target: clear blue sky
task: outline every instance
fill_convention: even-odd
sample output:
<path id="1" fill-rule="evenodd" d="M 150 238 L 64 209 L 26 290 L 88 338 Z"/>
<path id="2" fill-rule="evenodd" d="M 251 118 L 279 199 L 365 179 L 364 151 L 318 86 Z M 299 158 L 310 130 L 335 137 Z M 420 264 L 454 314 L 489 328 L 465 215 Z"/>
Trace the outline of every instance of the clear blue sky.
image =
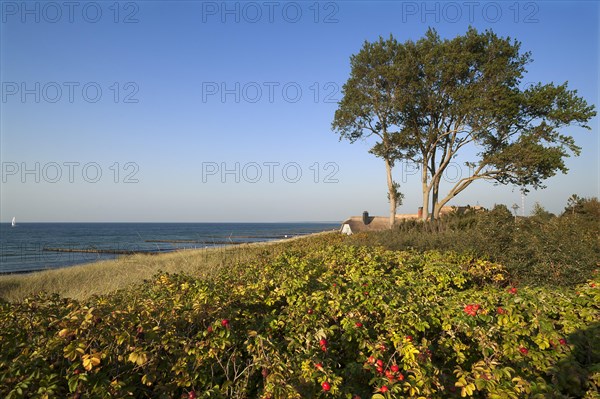
<path id="1" fill-rule="evenodd" d="M 431 25 L 445 38 L 463 34 L 470 24 L 481 30 L 490 28 L 500 35 L 519 39 L 524 50 L 533 52 L 533 61 L 524 82 L 566 82 L 590 103 L 598 105 L 598 6 L 596 2 L 394 2 L 390 1 L 286 2 L 205 2 L 195 1 L 77 2 L 69 7 L 60 2 L 2 2 L 0 79 L 2 83 L 0 153 L 2 164 L 0 219 L 4 222 L 15 216 L 21 221 L 337 221 L 364 211 L 385 215 L 387 208 L 384 162 L 367 153 L 370 142 L 340 143 L 330 127 L 341 87 L 349 76 L 349 57 L 360 49 L 364 41 L 392 34 L 399 40 L 418 40 Z M 536 200 L 553 212 L 561 211 L 569 195 L 599 196 L 599 128 L 595 117 L 592 131 L 575 128 L 569 130 L 583 149 L 582 156 L 567 160 L 570 173 L 547 180 L 548 189 L 530 193 L 526 199 L 527 213 Z M 518 189 L 478 182 L 458 197 L 453 204 L 478 204 L 490 207 L 497 203 L 522 203 Z M 408 165 L 393 171 L 406 197 L 400 213 L 413 213 L 420 204 L 420 182 Z"/>

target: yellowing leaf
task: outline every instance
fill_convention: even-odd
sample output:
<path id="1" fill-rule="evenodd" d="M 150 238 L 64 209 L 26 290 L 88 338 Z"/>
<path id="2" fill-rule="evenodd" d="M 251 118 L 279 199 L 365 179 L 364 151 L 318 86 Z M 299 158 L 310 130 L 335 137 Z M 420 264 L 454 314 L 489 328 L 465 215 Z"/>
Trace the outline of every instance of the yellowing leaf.
<path id="1" fill-rule="evenodd" d="M 140 366 L 146 363 L 148 358 L 148 356 L 146 352 L 133 352 L 129 355 L 128 360 L 131 362 L 135 363 Z"/>
<path id="2" fill-rule="evenodd" d="M 99 365 L 101 361 L 100 362 L 99 354 L 93 354 L 91 355 L 87 354 L 82 357 L 83 362 L 83 366 L 85 370 L 89 371 L 94 367 Z"/>

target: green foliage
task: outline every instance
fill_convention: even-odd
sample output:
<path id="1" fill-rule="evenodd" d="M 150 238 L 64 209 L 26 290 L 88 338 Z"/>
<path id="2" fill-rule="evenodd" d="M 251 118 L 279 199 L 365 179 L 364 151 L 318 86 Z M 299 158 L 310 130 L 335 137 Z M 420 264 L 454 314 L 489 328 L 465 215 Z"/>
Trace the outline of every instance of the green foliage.
<path id="1" fill-rule="evenodd" d="M 397 51 L 399 43 L 391 36 L 387 41 L 382 38 L 378 41 L 373 43 L 365 42 L 362 50 L 351 58 L 352 69 L 350 78 L 344 86 L 344 96 L 337 111 L 331 127 L 339 133 L 340 139 L 346 139 L 353 143 L 360 139 L 373 136 L 377 139 L 369 152 L 385 161 L 388 190 L 387 198 L 390 203 L 391 220 L 394 220 L 396 208 L 402 203 L 403 195 L 399 190 L 399 184 L 393 181 L 392 170 L 395 163 L 401 157 L 397 143 L 401 136 L 399 131 L 392 128 L 398 124 L 395 99 L 400 89 L 397 84 L 395 76 L 398 72 L 396 66 L 399 55 Z"/>
<path id="2" fill-rule="evenodd" d="M 600 281 L 598 276 L 574 289 L 507 287 L 507 272 L 501 265 L 450 252 L 387 251 L 381 248 L 348 246 L 343 237 L 331 236 L 307 243 L 290 243 L 286 252 L 274 256 L 266 250 L 263 259 L 224 269 L 212 279 L 199 279 L 181 274 L 160 273 L 139 286 L 82 301 L 44 295 L 32 297 L 20 303 L 0 303 L 0 396 L 8 398 L 56 397 L 117 398 L 188 398 L 191 391 L 203 398 L 303 398 L 307 397 L 420 398 L 472 397 L 476 398 L 569 397 L 597 394 L 600 384 L 599 323 L 600 316 Z"/>
<path id="3" fill-rule="evenodd" d="M 434 222 L 409 221 L 398 224 L 394 230 L 352 236 L 349 242 L 377 246 L 382 245 L 389 249 L 399 250 L 410 248 L 422 251 L 436 249 L 457 251 L 503 264 L 509 272 L 511 280 L 515 283 L 554 286 L 571 286 L 582 283 L 591 277 L 593 270 L 597 268 L 600 257 L 600 237 L 598 233 L 599 216 L 594 216 L 593 210 L 585 213 L 566 214 L 560 217 L 553 217 L 549 214 L 544 213 L 543 217 L 518 218 L 516 222 L 509 209 L 501 204 L 490 211 L 463 215 L 450 215 Z"/>
<path id="4" fill-rule="evenodd" d="M 583 218 L 596 221 L 600 220 L 600 202 L 597 197 L 587 198 L 582 198 L 574 194 L 568 199 L 565 209 L 564 216 L 572 215 L 576 215 Z"/>
<path id="5" fill-rule="evenodd" d="M 565 213 L 569 212 L 574 215 L 576 209 L 580 208 L 582 203 L 583 203 L 584 199 L 575 194 L 573 194 L 568 198 L 567 202 L 567 206 L 565 209 Z"/>
<path id="6" fill-rule="evenodd" d="M 550 212 L 548 212 L 539 202 L 535 202 L 531 214 L 531 216 L 538 220 L 543 221 L 547 221 L 556 216 Z"/>
<path id="7" fill-rule="evenodd" d="M 595 106 L 590 105 L 565 83 L 560 85 L 537 83 L 523 90 L 520 86 L 525 78 L 526 67 L 531 61 L 531 53 L 521 51 L 521 44 L 514 39 L 500 37 L 490 30 L 481 33 L 470 27 L 465 34 L 451 39 L 442 39 L 435 30 L 429 29 L 421 40 L 399 43 L 392 37 L 364 44 L 360 51 L 351 57 L 351 74 L 343 89 L 343 95 L 331 126 L 341 137 L 352 142 L 373 135 L 380 137 L 370 152 L 389 161 L 404 159 L 416 162 L 424 173 L 424 209 L 429 208 L 427 198 L 431 198 L 432 209 L 438 209 L 465 189 L 475 180 L 481 179 L 520 186 L 525 189 L 543 187 L 544 180 L 559 172 L 566 173 L 565 158 L 581 153 L 573 138 L 562 133 L 565 126 L 575 125 L 589 130 L 588 121 L 596 115 Z M 456 182 L 444 196 L 438 198 L 441 179 L 451 160 L 460 154 L 467 154 L 472 173 Z"/>
<path id="8" fill-rule="evenodd" d="M 393 199 L 397 207 L 401 206 L 403 202 L 404 197 L 403 193 L 399 191 L 400 185 L 400 184 L 396 182 L 392 182 L 392 188 L 389 193 L 388 191 L 387 197 L 389 202 Z"/>

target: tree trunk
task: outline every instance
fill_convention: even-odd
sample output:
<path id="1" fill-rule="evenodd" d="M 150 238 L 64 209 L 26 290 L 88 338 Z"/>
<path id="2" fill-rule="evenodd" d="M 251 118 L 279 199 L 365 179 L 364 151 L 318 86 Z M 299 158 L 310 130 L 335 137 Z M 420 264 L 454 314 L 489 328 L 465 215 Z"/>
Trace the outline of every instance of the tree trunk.
<path id="1" fill-rule="evenodd" d="M 435 217 L 439 217 L 439 212 L 443 206 L 444 206 L 454 197 L 461 191 L 457 192 L 453 189 L 454 190 L 451 190 L 447 196 L 440 201 L 439 202 L 436 206 L 438 215 Z M 467 183 L 466 186 L 470 185 L 470 183 Z"/>
<path id="2" fill-rule="evenodd" d="M 447 200 L 440 204 L 439 197 L 439 186 L 441 179 L 441 173 L 434 178 L 432 185 L 432 202 L 431 200 L 432 208 L 431 221 L 433 221 L 440 218 L 441 209 L 445 204 L 449 200 Z"/>
<path id="3" fill-rule="evenodd" d="M 393 183 L 392 174 L 392 168 L 391 163 L 389 159 L 385 158 L 386 171 L 387 175 L 388 190 L 389 194 L 390 210 L 390 228 L 393 228 L 395 224 L 396 208 L 397 208 L 396 203 L 396 191 Z"/>
<path id="4" fill-rule="evenodd" d="M 440 209 L 437 205 L 439 193 L 439 182 L 435 181 L 432 188 L 431 209 L 431 216 L 430 220 L 433 222 L 434 220 L 439 218 L 439 213 Z"/>
<path id="5" fill-rule="evenodd" d="M 422 207 L 423 205 L 422 212 L 422 220 L 425 221 L 429 218 L 429 195 L 430 191 L 427 183 L 427 171 L 426 166 L 427 165 L 423 164 L 422 169 L 422 190 L 423 198 Z"/>

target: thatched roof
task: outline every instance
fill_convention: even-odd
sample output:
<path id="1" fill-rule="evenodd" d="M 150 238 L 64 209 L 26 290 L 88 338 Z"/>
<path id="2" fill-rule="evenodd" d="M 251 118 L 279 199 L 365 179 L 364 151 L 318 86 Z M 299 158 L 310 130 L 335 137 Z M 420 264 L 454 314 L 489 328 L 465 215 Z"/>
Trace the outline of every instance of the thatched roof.
<path id="1" fill-rule="evenodd" d="M 389 217 L 377 216 L 370 216 L 367 218 L 368 222 L 366 225 L 363 221 L 363 216 L 353 216 L 346 220 L 342 223 L 342 227 L 347 224 L 350 228 L 352 233 L 355 233 L 367 231 L 379 231 L 389 229 L 390 227 L 389 221 L 390 221 Z M 396 217 L 396 222 L 408 219 L 416 219 L 418 218 L 417 214 L 397 214 Z"/>
<path id="2" fill-rule="evenodd" d="M 389 217 L 377 216 L 368 216 L 368 212 L 364 211 L 364 216 L 353 216 L 343 222 L 340 231 L 346 234 L 351 234 L 360 232 L 385 230 L 390 228 L 389 221 Z M 463 214 L 469 211 L 480 211 L 486 209 L 480 206 L 476 206 L 472 207 L 468 205 L 466 206 L 445 206 L 440 209 L 440 215 L 447 215 L 452 213 Z M 396 223 L 400 222 L 404 220 L 416 220 L 420 218 L 418 214 L 396 214 Z M 363 221 L 365 216 L 367 223 Z"/>
<path id="3" fill-rule="evenodd" d="M 443 215 L 448 215 L 452 213 L 455 213 L 461 215 L 471 211 L 474 212 L 478 212 L 486 209 L 481 206 L 477 205 L 473 206 L 467 205 L 465 206 L 443 206 L 440 210 L 440 214 Z"/>

